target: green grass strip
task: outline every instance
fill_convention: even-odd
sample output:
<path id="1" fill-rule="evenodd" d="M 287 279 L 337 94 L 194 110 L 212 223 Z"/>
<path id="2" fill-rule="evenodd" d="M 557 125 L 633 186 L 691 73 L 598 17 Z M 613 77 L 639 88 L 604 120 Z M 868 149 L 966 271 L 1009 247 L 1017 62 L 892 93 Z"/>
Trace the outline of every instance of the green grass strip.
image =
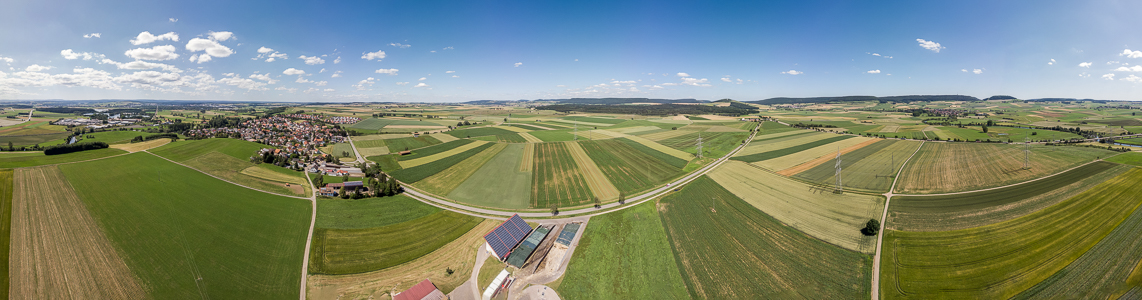
<path id="1" fill-rule="evenodd" d="M 392 171 L 389 174 L 408 184 L 414 183 L 444 170 L 494 145 L 494 143 L 487 143 L 464 152 L 411 168 Z"/>
<path id="2" fill-rule="evenodd" d="M 618 138 L 618 140 L 645 154 L 649 155 L 680 169 L 685 167 L 688 161 L 676 157 L 659 151 L 627 138 Z"/>
<path id="3" fill-rule="evenodd" d="M 11 215 L 12 201 L 14 189 L 14 171 L 10 170 L 0 170 L 0 257 L 4 258 L 0 262 L 0 298 L 7 299 L 9 296 L 9 258 L 11 230 Z"/>
<path id="4" fill-rule="evenodd" d="M 855 137 L 850 135 L 839 135 L 837 136 L 787 148 L 749 155 L 734 157 L 730 159 L 753 163 L 754 162 L 777 158 L 820 146 Z"/>
<path id="5" fill-rule="evenodd" d="M 418 158 L 425 157 L 447 151 L 472 142 L 472 140 L 465 139 L 461 139 L 445 143 L 414 150 L 413 150 L 411 154 L 401 156 L 397 156 L 397 160 L 401 161 L 405 161 Z"/>

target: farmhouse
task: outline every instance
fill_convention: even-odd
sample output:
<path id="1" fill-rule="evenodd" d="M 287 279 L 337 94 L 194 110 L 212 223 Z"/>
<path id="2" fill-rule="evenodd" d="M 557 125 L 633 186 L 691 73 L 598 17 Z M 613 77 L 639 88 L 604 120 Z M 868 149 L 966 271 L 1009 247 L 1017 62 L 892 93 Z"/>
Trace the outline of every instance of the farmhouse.
<path id="1" fill-rule="evenodd" d="M 348 192 L 356 191 L 358 189 L 364 192 L 367 190 L 362 181 L 349 181 L 351 182 L 337 183 L 331 183 L 327 184 L 319 189 L 319 194 L 323 196 L 328 196 L 333 197 L 338 196 L 340 191 L 342 187 Z"/>
<path id="2" fill-rule="evenodd" d="M 487 234 L 485 235 L 486 245 L 487 249 L 502 261 L 506 259 L 513 249 L 531 232 L 532 228 L 516 214 L 514 215 Z"/>
<path id="3" fill-rule="evenodd" d="M 430 280 L 426 279 L 408 289 L 393 296 L 393 300 L 436 300 L 445 299 L 445 296 Z"/>

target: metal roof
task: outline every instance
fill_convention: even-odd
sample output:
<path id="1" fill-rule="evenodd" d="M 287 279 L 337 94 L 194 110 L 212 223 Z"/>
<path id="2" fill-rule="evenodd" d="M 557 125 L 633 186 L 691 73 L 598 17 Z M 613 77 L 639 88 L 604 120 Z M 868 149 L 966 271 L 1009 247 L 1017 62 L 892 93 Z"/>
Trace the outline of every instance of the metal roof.
<path id="1" fill-rule="evenodd" d="M 580 227 L 580 223 L 571 223 L 564 226 L 563 230 L 560 232 L 556 242 L 557 243 L 567 246 L 569 246 L 572 240 L 576 234 Z"/>
<path id="2" fill-rule="evenodd" d="M 521 242 L 532 229 L 531 227 L 516 214 L 484 236 L 485 239 L 500 260 L 504 260 L 514 247 Z"/>

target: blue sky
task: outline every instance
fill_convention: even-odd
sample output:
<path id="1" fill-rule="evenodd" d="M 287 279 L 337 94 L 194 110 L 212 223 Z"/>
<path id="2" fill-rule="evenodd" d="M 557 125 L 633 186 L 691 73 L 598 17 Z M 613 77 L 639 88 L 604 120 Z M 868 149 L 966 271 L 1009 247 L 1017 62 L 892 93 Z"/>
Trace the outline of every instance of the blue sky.
<path id="1" fill-rule="evenodd" d="M 793 97 L 855 95 L 960 94 L 982 97 L 1004 93 L 1021 98 L 1059 97 L 1142 100 L 1142 17 L 1142 2 L 1136 1 L 749 1 L 737 2 L 675 1 L 359 1 L 355 2 L 225 1 L 120 1 L 116 3 L 6 0 L 0 21 L 0 99 L 193 99 L 296 101 L 410 101 L 437 102 L 585 97 L 628 97 L 756 100 L 781 96 Z"/>

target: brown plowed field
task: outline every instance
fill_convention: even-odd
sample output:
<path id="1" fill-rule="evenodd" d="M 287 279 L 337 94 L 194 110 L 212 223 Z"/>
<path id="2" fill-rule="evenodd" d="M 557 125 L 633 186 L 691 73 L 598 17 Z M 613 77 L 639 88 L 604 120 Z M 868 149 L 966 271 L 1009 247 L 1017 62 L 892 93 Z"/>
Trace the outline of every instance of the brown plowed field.
<path id="1" fill-rule="evenodd" d="M 88 211 L 57 167 L 48 167 L 16 170 L 12 213 L 12 237 L 9 273 L 11 277 L 10 296 L 15 299 L 129 299 L 146 298 L 146 293 Z"/>

